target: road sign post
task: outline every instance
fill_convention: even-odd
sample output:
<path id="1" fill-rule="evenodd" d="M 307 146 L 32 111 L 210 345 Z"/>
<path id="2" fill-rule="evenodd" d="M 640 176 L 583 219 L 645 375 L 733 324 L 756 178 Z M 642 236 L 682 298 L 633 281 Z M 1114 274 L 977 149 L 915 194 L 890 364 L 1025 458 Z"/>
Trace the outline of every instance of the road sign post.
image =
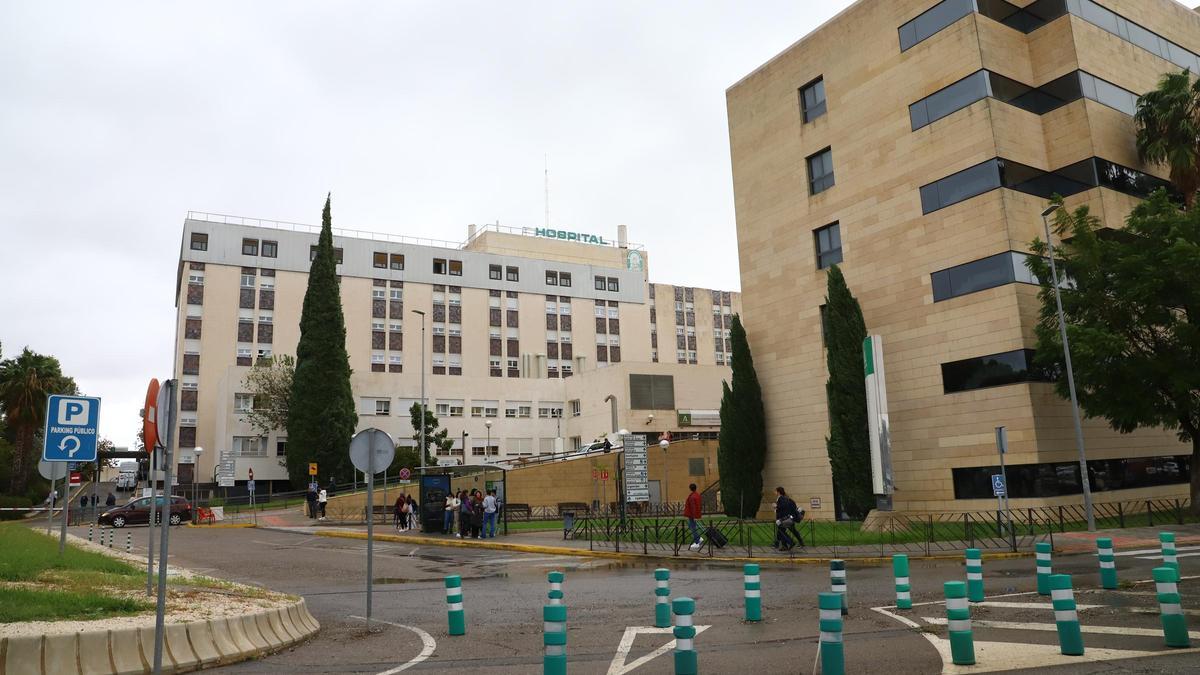
<path id="1" fill-rule="evenodd" d="M 1004 519 L 1000 522 L 1006 521 L 1009 532 L 1010 544 L 1014 552 L 1016 551 L 1015 530 L 1012 523 L 1011 511 L 1009 509 L 1009 500 L 1007 488 L 1007 482 L 1005 458 L 1008 449 L 1007 432 L 1005 426 L 999 426 L 995 428 L 996 442 L 999 458 L 1000 467 L 1001 493 L 996 494 L 998 501 L 998 509 L 1000 505 L 1000 498 L 1003 497 L 1003 506 L 1001 510 Z M 995 494 L 995 481 L 993 476 L 993 489 Z"/>
<path id="2" fill-rule="evenodd" d="M 156 611 L 154 659 L 153 669 L 154 675 L 160 675 L 162 671 L 162 662 L 165 633 L 165 613 L 170 522 L 171 502 L 172 451 L 175 438 L 174 427 L 176 416 L 176 392 L 177 380 L 172 379 L 165 382 L 160 392 L 160 411 L 166 427 L 163 459 L 164 495 L 162 515 L 159 564 L 158 569 L 158 593 Z M 151 503 L 157 502 L 157 495 L 152 495 Z"/>
<path id="3" fill-rule="evenodd" d="M 373 494 L 375 473 L 385 470 L 394 461 L 395 445 L 388 433 L 372 428 L 357 432 L 351 441 L 349 451 L 351 461 L 354 466 L 367 474 L 367 506 L 366 510 L 367 528 L 367 574 L 366 617 L 369 629 L 372 616 L 373 567 L 373 531 L 374 511 Z M 310 475 L 316 475 L 316 463 L 310 463 Z"/>

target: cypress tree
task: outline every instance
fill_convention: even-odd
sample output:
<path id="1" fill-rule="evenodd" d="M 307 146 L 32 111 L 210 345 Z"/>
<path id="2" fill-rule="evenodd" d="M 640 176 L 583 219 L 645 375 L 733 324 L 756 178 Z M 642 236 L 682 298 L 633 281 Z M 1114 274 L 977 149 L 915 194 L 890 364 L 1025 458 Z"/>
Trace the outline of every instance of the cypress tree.
<path id="1" fill-rule="evenodd" d="M 839 495 L 842 509 L 855 519 L 864 517 L 874 505 L 871 481 L 870 453 L 863 355 L 863 342 L 867 334 L 860 305 L 851 293 L 839 268 L 835 265 L 829 268 L 827 278 L 827 294 L 824 321 L 828 373 L 827 392 L 830 426 L 830 435 L 827 439 L 827 449 L 835 485 Z"/>
<path id="2" fill-rule="evenodd" d="M 752 518 L 757 512 L 762 500 L 762 474 L 767 450 L 765 414 L 760 387 L 745 331 L 738 315 L 734 315 L 731 328 L 732 358 L 732 385 L 723 382 L 723 393 L 720 411 L 721 423 L 718 452 L 722 499 L 726 516 Z"/>
<path id="3" fill-rule="evenodd" d="M 344 476 L 352 470 L 347 451 L 357 423 L 350 381 L 351 370 L 345 344 L 346 332 L 341 302 L 332 237 L 330 200 L 327 196 L 316 254 L 311 264 L 307 289 L 303 304 L 288 418 L 287 468 L 293 485 L 299 488 L 308 482 L 308 462 L 318 462 L 321 476 Z"/>

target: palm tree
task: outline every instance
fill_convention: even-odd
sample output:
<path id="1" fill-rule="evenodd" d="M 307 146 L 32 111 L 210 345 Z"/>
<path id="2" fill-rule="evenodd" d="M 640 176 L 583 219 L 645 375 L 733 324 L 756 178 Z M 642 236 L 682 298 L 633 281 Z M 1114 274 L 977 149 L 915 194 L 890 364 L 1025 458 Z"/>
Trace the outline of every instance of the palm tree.
<path id="1" fill-rule="evenodd" d="M 26 347 L 17 357 L 0 362 L 0 408 L 15 440 L 11 468 L 10 495 L 24 495 L 27 489 L 36 436 L 43 426 L 48 396 L 52 394 L 70 394 L 77 393 L 75 382 L 62 374 L 59 361 L 53 357 L 35 353 Z"/>
<path id="2" fill-rule="evenodd" d="M 1200 80 L 1193 81 L 1190 71 L 1186 69 L 1181 72 L 1164 74 L 1155 89 L 1139 97 L 1134 119 L 1137 130 L 1136 145 L 1140 159 L 1144 162 L 1169 165 L 1171 181 L 1184 197 L 1185 206 L 1190 208 L 1194 203 L 1200 183 Z"/>

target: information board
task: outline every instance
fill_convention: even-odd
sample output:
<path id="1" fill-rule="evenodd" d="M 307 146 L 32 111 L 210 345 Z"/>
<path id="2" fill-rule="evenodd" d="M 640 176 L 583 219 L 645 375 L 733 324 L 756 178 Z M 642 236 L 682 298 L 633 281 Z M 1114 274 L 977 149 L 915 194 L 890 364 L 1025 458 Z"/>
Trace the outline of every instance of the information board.
<path id="1" fill-rule="evenodd" d="M 623 445 L 625 497 L 625 502 L 648 502 L 650 498 L 648 479 L 648 457 L 646 440 L 643 436 L 630 434 L 621 436 Z"/>

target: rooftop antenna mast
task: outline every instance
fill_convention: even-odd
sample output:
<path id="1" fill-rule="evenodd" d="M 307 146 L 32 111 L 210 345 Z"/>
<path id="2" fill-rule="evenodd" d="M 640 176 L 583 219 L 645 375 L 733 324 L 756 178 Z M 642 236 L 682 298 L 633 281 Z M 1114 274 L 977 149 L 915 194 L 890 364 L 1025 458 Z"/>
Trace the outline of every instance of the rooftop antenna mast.
<path id="1" fill-rule="evenodd" d="M 546 229 L 550 229 L 550 192 L 549 183 L 548 160 L 548 155 L 544 155 L 544 166 L 545 204 L 545 225 Z"/>

